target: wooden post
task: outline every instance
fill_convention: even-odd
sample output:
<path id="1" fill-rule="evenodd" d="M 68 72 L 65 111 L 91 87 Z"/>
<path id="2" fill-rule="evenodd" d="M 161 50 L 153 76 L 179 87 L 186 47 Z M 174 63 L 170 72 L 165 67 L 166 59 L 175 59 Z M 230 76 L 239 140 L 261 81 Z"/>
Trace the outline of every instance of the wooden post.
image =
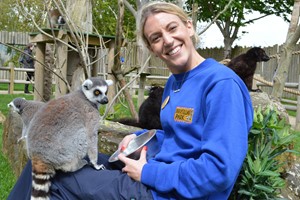
<path id="1" fill-rule="evenodd" d="M 10 81 L 8 90 L 8 94 L 13 94 L 14 90 L 14 81 L 15 75 L 14 64 L 11 62 L 9 62 L 10 74 Z"/>
<path id="2" fill-rule="evenodd" d="M 92 64 L 91 76 L 93 77 L 97 77 L 98 75 L 98 65 L 99 61 L 97 62 L 95 62 L 93 61 L 98 60 L 100 57 L 99 53 L 96 49 L 93 53 L 97 53 L 96 58 L 91 62 L 94 62 L 93 65 Z"/>
<path id="3" fill-rule="evenodd" d="M 43 64 L 45 63 L 45 53 L 46 43 L 44 43 L 38 42 L 36 48 L 35 53 L 36 51 L 36 59 L 37 61 L 35 63 L 35 70 L 34 83 L 35 81 L 34 88 L 34 100 L 39 101 L 44 101 L 44 97 L 43 99 L 44 93 L 44 68 Z"/>
<path id="4" fill-rule="evenodd" d="M 68 47 L 64 44 L 60 42 L 57 42 L 57 68 L 56 70 L 59 75 L 66 81 L 67 81 L 67 69 L 68 51 Z M 59 97 L 67 93 L 68 91 L 68 89 L 66 83 L 62 80 L 56 76 L 55 98 Z M 63 40 L 66 42 L 67 42 L 67 38 L 65 35 L 65 37 L 61 39 Z"/>
<path id="5" fill-rule="evenodd" d="M 114 62 L 114 55 L 115 47 L 115 43 L 112 39 L 109 43 L 108 56 L 108 77 L 105 79 L 109 79 L 114 81 L 114 85 L 116 82 L 114 76 L 112 74 L 112 70 Z M 115 88 L 114 86 L 110 86 L 109 88 L 108 97 L 109 100 L 113 99 L 116 94 Z M 113 112 L 112 110 L 111 112 Z M 113 106 L 112 107 L 113 109 Z"/>
<path id="6" fill-rule="evenodd" d="M 300 130 L 300 96 L 297 96 L 297 108 L 296 115 L 295 126 L 295 130 Z M 299 79 L 298 79 L 299 81 L 298 88 L 300 91 L 300 76 L 299 74 Z"/>

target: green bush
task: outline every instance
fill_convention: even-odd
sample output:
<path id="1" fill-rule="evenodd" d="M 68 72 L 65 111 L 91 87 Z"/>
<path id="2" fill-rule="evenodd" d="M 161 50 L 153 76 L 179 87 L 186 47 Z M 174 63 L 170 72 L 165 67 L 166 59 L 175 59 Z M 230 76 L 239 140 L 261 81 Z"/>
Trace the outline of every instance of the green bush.
<path id="1" fill-rule="evenodd" d="M 286 123 L 285 119 L 282 120 L 278 112 L 270 107 L 267 107 L 263 112 L 261 106 L 254 110 L 254 119 L 253 126 L 249 134 L 248 148 L 248 152 L 239 177 L 236 183 L 230 199 L 237 200 L 235 199 L 243 200 L 279 199 L 278 195 L 281 189 L 285 187 L 285 181 L 281 175 L 282 170 L 287 161 L 277 157 L 286 153 L 295 153 L 295 151 L 288 148 L 293 145 L 294 138 L 299 137 L 298 133 L 292 133 L 290 125 Z"/>

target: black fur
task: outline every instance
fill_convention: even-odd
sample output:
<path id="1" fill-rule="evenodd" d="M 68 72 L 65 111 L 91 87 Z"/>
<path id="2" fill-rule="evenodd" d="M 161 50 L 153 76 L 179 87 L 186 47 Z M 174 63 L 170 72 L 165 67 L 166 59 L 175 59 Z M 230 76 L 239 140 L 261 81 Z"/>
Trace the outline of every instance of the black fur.
<path id="1" fill-rule="evenodd" d="M 138 116 L 139 114 L 139 119 L 138 121 L 131 118 L 124 118 L 116 120 L 117 121 L 123 124 L 138 127 L 145 129 L 162 129 L 160 119 L 160 113 L 161 105 L 163 90 L 165 90 L 161 87 L 155 86 L 150 89 L 149 93 L 149 97 L 140 105 Z"/>
<path id="2" fill-rule="evenodd" d="M 260 91 L 259 89 L 257 90 L 252 89 L 252 84 L 253 78 L 256 68 L 257 62 L 265 62 L 269 60 L 270 59 L 269 57 L 263 49 L 259 47 L 254 47 L 250 49 L 245 53 L 240 55 L 234 58 L 229 62 L 228 67 L 230 68 L 243 80 L 247 87 L 249 91 Z"/>

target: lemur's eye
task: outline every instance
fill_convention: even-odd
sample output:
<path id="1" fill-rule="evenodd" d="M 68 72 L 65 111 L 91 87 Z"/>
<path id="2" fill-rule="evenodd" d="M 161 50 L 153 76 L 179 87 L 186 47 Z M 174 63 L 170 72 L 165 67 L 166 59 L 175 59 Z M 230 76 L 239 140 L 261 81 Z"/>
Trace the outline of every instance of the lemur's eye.
<path id="1" fill-rule="evenodd" d="M 94 93 L 95 96 L 99 96 L 101 93 L 101 91 L 99 90 L 95 90 Z"/>

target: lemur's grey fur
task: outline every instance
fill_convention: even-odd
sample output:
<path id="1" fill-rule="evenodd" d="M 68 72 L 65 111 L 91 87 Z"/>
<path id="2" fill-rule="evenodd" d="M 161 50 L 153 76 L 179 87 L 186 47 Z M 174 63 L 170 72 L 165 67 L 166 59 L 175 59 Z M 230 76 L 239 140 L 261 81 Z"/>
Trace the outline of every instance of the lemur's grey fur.
<path id="1" fill-rule="evenodd" d="M 23 139 L 27 137 L 27 134 L 26 136 L 28 126 L 34 115 L 41 107 L 45 105 L 45 103 L 43 102 L 37 101 L 27 100 L 23 98 L 16 98 L 12 100 L 8 105 L 11 109 L 19 114 L 22 120 L 23 124 L 22 130 L 22 134 L 21 138 L 18 139 L 18 142 Z"/>
<path id="2" fill-rule="evenodd" d="M 96 170 L 104 169 L 104 165 L 97 165 L 98 151 L 98 134 L 100 115 L 98 110 L 101 104 L 108 104 L 107 92 L 108 86 L 112 84 L 111 80 L 106 81 L 100 78 L 88 78 L 82 85 L 80 90 L 68 94 L 56 99 L 50 101 L 35 114 L 27 130 L 27 137 L 28 155 L 32 162 L 32 174 L 33 174 L 31 199 L 49 199 L 50 178 L 55 175 L 55 170 L 61 170 L 67 172 L 75 171 L 83 167 L 88 162 L 83 158 L 88 156 L 91 164 Z"/>

